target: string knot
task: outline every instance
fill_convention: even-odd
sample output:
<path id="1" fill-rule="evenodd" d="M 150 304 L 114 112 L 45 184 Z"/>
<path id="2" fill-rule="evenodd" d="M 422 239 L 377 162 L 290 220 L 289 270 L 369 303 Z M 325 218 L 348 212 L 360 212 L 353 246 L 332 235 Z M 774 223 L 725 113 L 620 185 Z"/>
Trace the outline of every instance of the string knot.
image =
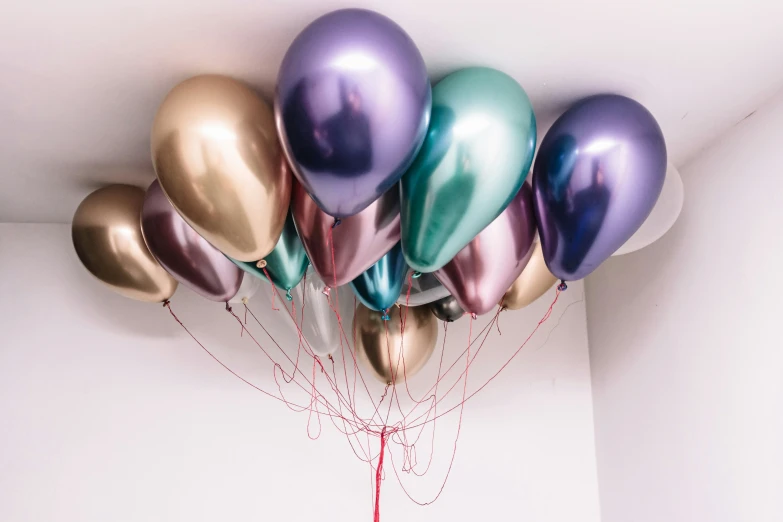
<path id="1" fill-rule="evenodd" d="M 326 286 L 322 292 L 327 298 L 330 297 L 331 289 L 330 287 Z"/>
<path id="2" fill-rule="evenodd" d="M 390 320 L 389 313 L 388 314 L 389 310 L 387 307 L 387 309 L 383 311 L 382 320 L 387 321 L 389 321 Z"/>
<path id="3" fill-rule="evenodd" d="M 293 300 L 293 298 L 291 294 L 291 289 L 288 289 L 285 295 L 286 298 L 289 302 Z"/>
<path id="4" fill-rule="evenodd" d="M 341 222 L 342 222 L 340 218 L 335 218 L 334 222 L 333 223 L 331 228 L 333 229 L 341 224 Z"/>
<path id="5" fill-rule="evenodd" d="M 225 306 L 226 311 L 231 312 L 232 312 L 232 308 L 228 302 L 226 302 L 226 308 Z"/>
<path id="6" fill-rule="evenodd" d="M 568 287 L 565 281 L 563 280 L 562 279 L 560 283 L 557 287 L 557 290 L 562 291 L 560 292 L 567 290 Z"/>
<path id="7" fill-rule="evenodd" d="M 477 314 L 475 313 L 471 313 L 471 317 L 474 321 L 475 320 L 477 319 Z"/>
<path id="8" fill-rule="evenodd" d="M 418 271 L 414 271 L 412 275 L 412 278 L 415 279 L 419 278 L 422 274 L 422 273 Z"/>

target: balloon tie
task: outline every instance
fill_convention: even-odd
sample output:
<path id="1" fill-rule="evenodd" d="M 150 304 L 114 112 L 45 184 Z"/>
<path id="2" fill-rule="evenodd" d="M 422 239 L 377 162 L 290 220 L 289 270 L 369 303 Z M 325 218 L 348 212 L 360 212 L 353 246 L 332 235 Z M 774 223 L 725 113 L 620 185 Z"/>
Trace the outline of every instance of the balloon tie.
<path id="1" fill-rule="evenodd" d="M 285 296 L 287 300 L 287 301 L 291 302 L 293 300 L 293 296 L 291 294 L 291 289 L 288 289 Z"/>
<path id="2" fill-rule="evenodd" d="M 560 284 L 558 285 L 557 290 L 562 291 L 560 292 L 567 290 L 568 287 L 565 281 L 566 280 L 561 280 Z"/>
<path id="3" fill-rule="evenodd" d="M 477 318 L 477 314 L 475 313 L 471 313 L 471 318 L 472 320 L 476 320 Z"/>
<path id="4" fill-rule="evenodd" d="M 331 228 L 333 229 L 341 224 L 341 222 L 342 222 L 340 218 L 335 218 L 334 222 L 333 223 Z"/>
<path id="5" fill-rule="evenodd" d="M 419 278 L 422 274 L 422 273 L 418 271 L 414 271 L 412 275 L 412 278 L 415 279 Z"/>
<path id="6" fill-rule="evenodd" d="M 387 321 L 391 320 L 390 319 L 389 314 L 389 308 L 388 308 L 383 311 L 382 320 Z"/>

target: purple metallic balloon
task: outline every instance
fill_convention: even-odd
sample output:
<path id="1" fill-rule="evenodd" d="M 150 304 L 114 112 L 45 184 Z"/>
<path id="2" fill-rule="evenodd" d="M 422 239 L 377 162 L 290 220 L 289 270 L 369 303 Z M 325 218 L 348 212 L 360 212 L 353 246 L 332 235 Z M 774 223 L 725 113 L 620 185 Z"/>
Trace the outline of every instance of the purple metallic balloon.
<path id="1" fill-rule="evenodd" d="M 229 259 L 200 235 L 178 214 L 165 195 L 158 181 L 156 179 L 147 190 L 141 213 L 141 225 L 144 239 L 150 251 L 162 266 L 178 281 L 210 300 L 224 302 L 234 297 L 238 291 L 243 279 L 243 271 Z"/>
<path id="2" fill-rule="evenodd" d="M 564 113 L 554 124 L 544 138 L 535 162 L 533 180 L 537 216 L 544 258 L 551 273 L 564 280 L 578 280 L 588 275 L 625 243 L 642 224 L 653 209 L 663 187 L 667 162 L 666 144 L 660 128 L 650 112 L 634 100 L 618 95 L 599 95 L 581 101 Z"/>
<path id="3" fill-rule="evenodd" d="M 296 176 L 325 212 L 336 217 L 346 217 L 359 213 L 393 186 L 412 162 L 425 137 L 431 110 L 431 88 L 423 58 L 409 36 L 393 21 L 375 12 L 359 9 L 344 9 L 324 15 L 306 27 L 293 42 L 285 56 L 278 75 L 275 109 L 277 127 L 287 157 Z"/>
<path id="4" fill-rule="evenodd" d="M 373 265 L 400 241 L 400 214 L 399 191 L 396 186 L 388 191 L 360 213 L 343 219 L 335 226 L 336 220 L 318 207 L 312 198 L 298 182 L 294 181 L 293 185 L 291 205 L 295 225 L 306 252 L 314 269 L 327 285 L 334 288 L 352 281 Z M 330 232 L 334 247 L 330 241 Z"/>
<path id="5" fill-rule="evenodd" d="M 494 308 L 511 285 L 522 272 L 532 255 L 536 228 L 533 205 L 532 189 L 526 182 L 506 209 L 484 229 L 446 265 L 434 273 L 437 278 L 456 299 L 462 309 L 470 313 L 485 314 Z"/>

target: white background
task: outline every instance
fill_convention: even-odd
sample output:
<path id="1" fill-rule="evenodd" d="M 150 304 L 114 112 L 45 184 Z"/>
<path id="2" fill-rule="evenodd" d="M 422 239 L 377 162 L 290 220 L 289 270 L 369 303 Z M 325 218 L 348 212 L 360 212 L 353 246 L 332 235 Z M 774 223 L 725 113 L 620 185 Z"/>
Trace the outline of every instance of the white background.
<path id="1" fill-rule="evenodd" d="M 681 169 L 685 190 L 685 206 L 677 224 L 657 243 L 636 253 L 610 259 L 588 281 L 588 310 L 598 466 L 603 522 L 707 521 L 712 522 L 770 522 L 783 520 L 783 342 L 780 335 L 783 287 L 783 162 L 783 96 L 779 96 L 712 146 L 703 155 Z"/>

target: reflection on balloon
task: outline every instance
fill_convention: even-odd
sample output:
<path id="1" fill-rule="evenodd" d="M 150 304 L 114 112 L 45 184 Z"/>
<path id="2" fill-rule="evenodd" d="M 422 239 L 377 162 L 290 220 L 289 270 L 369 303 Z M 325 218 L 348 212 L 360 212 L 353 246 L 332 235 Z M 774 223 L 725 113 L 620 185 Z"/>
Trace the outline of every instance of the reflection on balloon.
<path id="1" fill-rule="evenodd" d="M 503 73 L 493 69 L 476 67 L 461 70 L 446 77 L 434 87 L 432 118 L 425 142 L 414 163 L 401 180 L 402 204 L 401 208 L 403 249 L 409 265 L 419 272 L 433 272 L 442 267 L 498 216 L 518 192 L 528 173 L 535 147 L 536 125 L 532 107 L 526 94 L 517 82 Z"/>
<path id="2" fill-rule="evenodd" d="M 376 263 L 349 284 L 361 303 L 373 310 L 384 311 L 395 304 L 400 295 L 401 290 L 408 268 L 402 253 L 401 245 L 398 243 Z"/>
<path id="3" fill-rule="evenodd" d="M 448 291 L 437 279 L 433 274 L 424 273 L 419 275 L 419 277 L 406 277 L 397 303 L 402 305 L 411 306 L 420 306 L 446 297 L 450 295 Z"/>
<path id="4" fill-rule="evenodd" d="M 431 109 L 431 89 L 424 61 L 412 40 L 397 24 L 380 14 L 360 9 L 344 9 L 324 15 L 306 27 L 293 42 L 285 56 L 278 75 L 275 109 L 278 128 L 289 160 L 297 177 L 321 208 L 331 216 L 346 217 L 359 213 L 394 185 L 410 164 L 424 139 Z"/>
<path id="5" fill-rule="evenodd" d="M 243 276 L 242 271 L 184 221 L 167 199 L 160 186 L 159 182 L 155 179 L 146 192 L 141 214 L 141 226 L 144 239 L 149 250 L 161 265 L 178 281 L 202 296 L 213 301 L 226 302 L 236 294 L 241 284 Z"/>
<path id="6" fill-rule="evenodd" d="M 165 193 L 179 213 L 203 237 L 228 256 L 243 261 L 253 261 L 263 258 L 271 252 L 281 233 L 289 206 L 291 177 L 278 141 L 271 109 L 244 84 L 230 78 L 212 75 L 193 77 L 177 85 L 167 96 L 158 110 L 152 129 L 152 159 L 158 178 Z"/>
<path id="7" fill-rule="evenodd" d="M 465 314 L 465 310 L 460 306 L 456 299 L 452 296 L 449 296 L 433 302 L 428 305 L 433 314 L 441 321 L 452 322 L 460 318 Z"/>
<path id="8" fill-rule="evenodd" d="M 272 252 L 262 260 L 250 263 L 233 260 L 240 268 L 257 277 L 266 279 L 267 273 L 273 284 L 287 292 L 296 286 L 302 279 L 309 265 L 309 261 L 294 224 L 293 217 L 289 214 L 279 239 Z"/>
<path id="9" fill-rule="evenodd" d="M 615 95 L 601 95 L 588 98 L 578 103 L 561 116 L 546 134 L 537 156 L 533 174 L 537 216 L 544 257 L 551 272 L 560 279 L 575 280 L 585 277 L 627 241 L 642 224 L 654 206 L 663 186 L 667 162 L 666 145 L 660 128 L 652 115 L 640 104 L 626 97 Z"/>
<path id="10" fill-rule="evenodd" d="M 557 282 L 557 278 L 549 272 L 544 259 L 540 241 L 534 245 L 533 254 L 522 272 L 512 284 L 498 304 L 505 309 L 516 310 L 527 306 L 539 298 L 545 293 Z"/>
<path id="11" fill-rule="evenodd" d="M 399 192 L 395 189 L 390 190 L 360 213 L 340 220 L 340 225 L 336 224 L 335 219 L 320 209 L 299 183 L 294 182 L 292 210 L 296 228 L 312 265 L 321 278 L 330 286 L 335 287 L 343 285 L 356 278 L 375 263 L 400 240 L 399 217 Z"/>
<path id="12" fill-rule="evenodd" d="M 476 314 L 485 314 L 494 308 L 505 292 L 524 269 L 532 253 L 532 247 L 535 236 L 535 222 L 531 187 L 526 182 L 511 203 L 498 217 L 441 269 L 434 274 L 456 299 L 464 310 Z"/>
<path id="13" fill-rule="evenodd" d="M 244 273 L 243 274 L 242 282 L 238 291 L 229 301 L 229 303 L 236 304 L 242 303 L 245 304 L 259 291 L 263 283 L 259 278 L 251 276 L 250 274 Z"/>
<path id="14" fill-rule="evenodd" d="M 327 287 L 311 267 L 307 272 L 305 279 L 294 290 L 294 302 L 297 303 L 300 315 L 297 320 L 305 340 L 315 354 L 319 356 L 325 357 L 333 353 L 340 347 L 341 337 L 340 326 L 332 306 L 336 307 L 336 303 L 330 303 L 330 299 L 335 299 L 335 293 L 341 303 L 353 303 L 353 299 L 348 288 L 332 290 L 327 296 L 324 291 Z M 343 324 L 343 330 L 350 332 L 350 328 Z"/>
<path id="15" fill-rule="evenodd" d="M 356 351 L 359 357 L 373 372 L 378 379 L 385 383 L 390 384 L 409 379 L 425 365 L 434 351 L 437 338 L 437 320 L 426 306 L 416 307 L 393 307 L 389 312 L 390 320 L 384 320 L 383 313 L 371 310 L 360 303 L 355 311 L 354 324 L 357 333 L 356 342 Z M 401 320 L 405 317 L 405 329 L 401 329 Z"/>
<path id="16" fill-rule="evenodd" d="M 112 185 L 96 190 L 85 198 L 74 213 L 72 228 L 72 238 L 77 255 L 87 270 L 107 286 L 121 295 L 146 302 L 160 302 L 168 300 L 177 289 L 177 282 L 155 259 L 144 242 L 140 224 L 140 218 L 145 192 L 140 188 L 124 185 Z"/>

